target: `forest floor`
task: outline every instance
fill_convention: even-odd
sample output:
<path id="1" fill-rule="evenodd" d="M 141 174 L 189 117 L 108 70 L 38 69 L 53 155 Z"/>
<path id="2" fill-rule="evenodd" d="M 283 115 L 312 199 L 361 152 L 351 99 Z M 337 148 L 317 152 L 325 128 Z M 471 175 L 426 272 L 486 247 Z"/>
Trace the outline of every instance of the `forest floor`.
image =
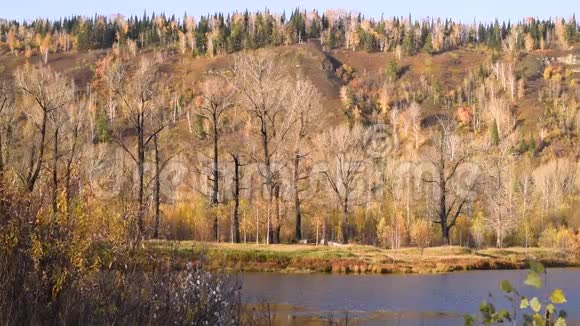
<path id="1" fill-rule="evenodd" d="M 268 245 L 196 242 L 192 241 L 169 242 L 151 241 L 146 244 L 151 251 L 172 252 L 175 256 L 178 265 L 183 266 L 190 262 L 201 262 L 210 269 L 224 269 L 232 271 L 259 272 L 306 273 L 320 272 L 327 273 L 413 273 L 424 274 L 474 270 L 516 269 L 526 268 L 530 260 L 538 261 L 549 267 L 580 267 L 580 261 L 567 252 L 553 249 L 534 248 L 474 249 L 459 247 L 438 247 L 426 248 L 421 255 L 420 248 L 406 248 L 395 250 L 359 245 L 331 246 L 302 245 L 292 244 Z"/>

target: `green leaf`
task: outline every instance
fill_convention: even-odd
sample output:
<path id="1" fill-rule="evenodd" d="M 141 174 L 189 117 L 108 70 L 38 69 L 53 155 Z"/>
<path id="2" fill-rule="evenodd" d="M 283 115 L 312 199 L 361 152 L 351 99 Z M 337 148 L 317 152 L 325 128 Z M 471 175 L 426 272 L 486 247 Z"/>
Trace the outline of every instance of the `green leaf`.
<path id="1" fill-rule="evenodd" d="M 542 274 L 545 273 L 545 269 L 543 265 L 540 263 L 532 261 L 529 262 L 529 263 L 531 271 L 533 271 L 538 274 Z"/>
<path id="2" fill-rule="evenodd" d="M 556 310 L 554 305 L 552 304 L 548 304 L 546 307 L 546 311 L 550 313 L 550 315 L 553 315 L 555 313 L 555 309 Z"/>
<path id="3" fill-rule="evenodd" d="M 530 306 L 533 311 L 537 313 L 541 310 L 542 305 L 540 301 L 537 297 L 534 297 L 530 302 Z"/>
<path id="4" fill-rule="evenodd" d="M 562 304 L 566 302 L 567 302 L 564 292 L 560 289 L 555 289 L 552 293 L 549 298 L 552 303 L 557 304 Z"/>
<path id="5" fill-rule="evenodd" d="M 495 310 L 494 306 L 486 301 L 482 301 L 480 305 L 480 309 L 481 315 L 483 318 L 483 322 L 489 324 L 493 323 L 493 316 L 495 312 Z"/>
<path id="6" fill-rule="evenodd" d="M 546 324 L 544 318 L 539 314 L 537 313 L 533 315 L 533 319 L 534 325 L 542 326 Z"/>
<path id="7" fill-rule="evenodd" d="M 511 293 L 513 291 L 513 287 L 509 281 L 505 280 L 503 280 L 500 284 L 500 288 L 503 292 L 507 293 Z"/>
<path id="8" fill-rule="evenodd" d="M 467 326 L 473 326 L 475 321 L 475 318 L 471 315 L 465 315 L 464 318 L 464 325 Z"/>
<path id="9" fill-rule="evenodd" d="M 527 309 L 529 306 L 529 300 L 525 297 L 523 297 L 521 298 L 520 309 Z"/>
<path id="10" fill-rule="evenodd" d="M 566 326 L 566 320 L 560 317 L 561 318 L 558 318 L 554 324 L 554 326 Z"/>
<path id="11" fill-rule="evenodd" d="M 497 317 L 500 319 L 497 321 L 505 321 L 503 320 L 512 321 L 511 316 L 508 310 L 506 309 L 502 309 L 497 313 Z"/>
<path id="12" fill-rule="evenodd" d="M 484 300 L 480 305 L 480 311 L 483 312 L 487 312 L 491 313 L 495 312 L 495 309 L 493 305 Z"/>
<path id="13" fill-rule="evenodd" d="M 531 286 L 538 288 L 541 288 L 542 286 L 542 280 L 540 276 L 537 272 L 531 271 L 530 271 L 527 276 L 526 281 L 525 279 L 525 284 Z"/>

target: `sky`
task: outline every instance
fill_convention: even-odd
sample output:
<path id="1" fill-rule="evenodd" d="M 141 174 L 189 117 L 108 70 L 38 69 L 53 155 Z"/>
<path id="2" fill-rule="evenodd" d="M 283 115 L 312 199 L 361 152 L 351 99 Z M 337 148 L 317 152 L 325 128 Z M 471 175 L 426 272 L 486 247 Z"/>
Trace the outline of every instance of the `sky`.
<path id="1" fill-rule="evenodd" d="M 383 14 L 387 17 L 395 16 L 434 17 L 451 18 L 465 22 L 470 22 L 474 20 L 491 21 L 497 18 L 501 20 L 508 19 L 515 21 L 531 16 L 542 18 L 561 16 L 568 17 L 580 11 L 580 0 L 424 0 L 378 0 L 368 1 L 324 0 L 242 1 L 212 0 L 60 0 L 0 0 L 0 17 L 21 20 L 33 19 L 40 17 L 57 18 L 76 14 L 91 16 L 97 13 L 106 15 L 121 14 L 126 16 L 133 14 L 142 15 L 144 11 L 160 13 L 173 14 L 180 17 L 186 12 L 190 15 L 199 16 L 206 13 L 242 11 L 246 9 L 253 11 L 267 8 L 274 12 L 290 11 L 297 7 L 308 9 L 343 9 L 362 13 L 366 16 L 379 17 Z"/>

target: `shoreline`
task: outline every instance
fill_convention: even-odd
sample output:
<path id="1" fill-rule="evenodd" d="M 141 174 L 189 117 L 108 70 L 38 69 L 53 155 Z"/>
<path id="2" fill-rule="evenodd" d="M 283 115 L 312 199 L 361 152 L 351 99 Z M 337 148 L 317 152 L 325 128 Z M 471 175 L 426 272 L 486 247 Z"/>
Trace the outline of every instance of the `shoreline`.
<path id="1" fill-rule="evenodd" d="M 530 260 L 540 262 L 547 267 L 580 267 L 580 261 L 565 251 L 555 249 L 537 248 L 472 249 L 463 247 L 439 247 L 425 248 L 422 256 L 419 248 L 385 249 L 371 246 L 351 245 L 336 247 L 290 244 L 268 245 L 217 243 L 211 243 L 187 241 L 174 242 L 166 241 L 151 241 L 147 243 L 148 250 L 159 253 L 170 253 L 173 257 L 176 268 L 183 268 L 190 263 L 201 263 L 210 270 L 223 270 L 233 272 L 271 272 L 291 274 L 327 273 L 346 274 L 437 274 L 453 272 L 495 270 L 526 269 Z"/>

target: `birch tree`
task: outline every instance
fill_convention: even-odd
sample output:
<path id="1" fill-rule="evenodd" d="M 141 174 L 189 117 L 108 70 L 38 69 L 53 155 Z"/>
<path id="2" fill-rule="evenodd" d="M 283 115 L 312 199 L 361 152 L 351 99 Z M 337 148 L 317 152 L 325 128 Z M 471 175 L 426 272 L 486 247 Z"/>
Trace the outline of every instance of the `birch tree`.
<path id="1" fill-rule="evenodd" d="M 325 133 L 320 137 L 319 142 L 320 150 L 323 154 L 324 160 L 322 170 L 330 189 L 334 193 L 337 204 L 341 207 L 342 220 L 342 241 L 347 244 L 350 237 L 349 214 L 353 201 L 354 194 L 359 188 L 363 170 L 367 161 L 367 156 L 366 147 L 368 144 L 370 132 L 359 124 L 355 124 L 352 128 L 343 125 L 336 128 Z"/>
<path id="2" fill-rule="evenodd" d="M 104 76 L 106 84 L 111 90 L 121 110 L 120 115 L 116 122 L 116 131 L 115 140 L 125 151 L 135 163 L 137 171 L 137 186 L 138 190 L 137 199 L 138 206 L 137 217 L 137 239 L 144 237 L 144 218 L 146 213 L 145 196 L 145 168 L 146 148 L 153 140 L 156 135 L 164 129 L 166 125 L 159 125 L 153 128 L 148 122 L 156 110 L 152 102 L 157 94 L 157 83 L 159 76 L 157 65 L 143 57 L 133 70 L 126 62 L 114 61 L 106 70 Z M 134 137 L 125 137 L 129 134 L 135 134 L 135 143 L 132 147 L 130 140 Z"/>
<path id="3" fill-rule="evenodd" d="M 291 152 L 292 170 L 292 185 L 294 197 L 294 205 L 295 227 L 294 240 L 297 242 L 302 239 L 302 208 L 301 210 L 302 199 L 300 195 L 303 191 L 301 185 L 305 180 L 309 178 L 309 174 L 303 170 L 302 161 L 310 156 L 312 148 L 312 135 L 317 133 L 322 123 L 322 118 L 323 108 L 320 99 L 321 95 L 315 87 L 310 81 L 299 79 L 296 83 L 295 87 L 291 96 L 291 109 L 296 122 L 292 131 L 291 140 L 292 154 Z"/>
<path id="4" fill-rule="evenodd" d="M 442 236 L 444 244 L 450 244 L 449 232 L 456 224 L 458 218 L 463 211 L 478 184 L 478 175 L 477 171 L 467 171 L 470 178 L 464 178 L 467 176 L 460 176 L 461 168 L 467 166 L 472 155 L 472 151 L 466 144 L 461 142 L 455 132 L 455 125 L 451 122 L 440 120 L 438 136 L 435 140 L 432 147 L 426 156 L 428 163 L 432 168 L 430 175 L 422 177 L 423 182 L 430 185 L 434 185 L 435 201 L 434 223 L 439 224 L 441 229 Z"/>
<path id="5" fill-rule="evenodd" d="M 293 123 L 293 119 L 288 113 L 287 100 L 289 92 L 289 83 L 284 78 L 280 66 L 271 54 L 267 52 L 254 55 L 241 55 L 235 58 L 235 62 L 232 71 L 234 79 L 232 85 L 239 95 L 241 103 L 251 117 L 260 142 L 261 153 L 253 156 L 253 160 L 260 164 L 259 172 L 263 179 L 267 194 L 267 222 L 268 228 L 267 243 L 279 242 L 280 220 L 272 221 L 272 207 L 275 197 L 279 192 L 275 190 L 280 186 L 280 166 L 282 146 L 287 139 Z"/>
<path id="6" fill-rule="evenodd" d="M 22 93 L 25 102 L 31 109 L 25 111 L 28 123 L 32 125 L 31 143 L 28 149 L 28 162 L 25 169 L 19 174 L 27 192 L 33 192 L 47 159 L 48 149 L 51 135 L 49 135 L 52 122 L 55 149 L 53 159 L 58 159 L 58 135 L 60 128 L 57 118 L 65 105 L 71 100 L 72 90 L 69 80 L 65 77 L 49 68 L 26 65 L 18 70 L 15 75 L 17 89 Z"/>
<path id="7" fill-rule="evenodd" d="M 196 100 L 196 113 L 208 122 L 210 130 L 212 146 L 212 163 L 210 180 L 211 184 L 211 203 L 214 208 L 219 205 L 219 200 L 220 160 L 220 140 L 222 132 L 224 120 L 224 116 L 228 110 L 233 107 L 234 93 L 233 89 L 222 76 L 210 76 L 201 84 L 201 93 Z M 218 226 L 218 217 L 216 213 L 213 222 L 213 232 L 215 240 L 219 241 Z"/>
<path id="8" fill-rule="evenodd" d="M 497 147 L 489 150 L 490 154 L 487 157 L 487 168 L 488 174 L 486 178 L 485 196 L 485 200 L 488 213 L 483 216 L 487 226 L 494 232 L 496 238 L 496 247 L 501 249 L 504 245 L 504 239 L 516 226 L 516 220 L 510 209 L 510 192 L 512 191 L 513 165 L 511 161 L 511 144 L 506 140 Z"/>

